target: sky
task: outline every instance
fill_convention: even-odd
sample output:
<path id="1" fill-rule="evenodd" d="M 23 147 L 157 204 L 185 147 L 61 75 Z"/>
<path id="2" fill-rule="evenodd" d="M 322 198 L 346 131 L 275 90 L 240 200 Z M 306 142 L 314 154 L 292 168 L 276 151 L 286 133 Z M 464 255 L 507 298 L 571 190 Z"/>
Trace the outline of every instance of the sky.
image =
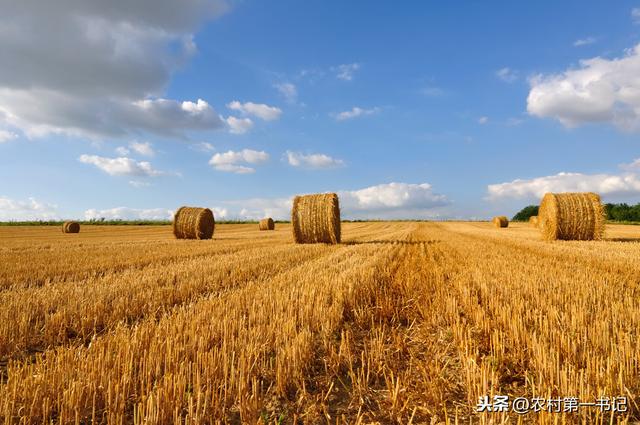
<path id="1" fill-rule="evenodd" d="M 538 203 L 544 192 L 595 191 L 607 202 L 640 203 L 640 1 L 420 2 L 362 1 L 226 0 L 55 0 L 0 0 L 0 209 L 0 220 L 77 219 L 169 219 L 180 205 L 211 207 L 217 219 L 287 218 L 295 194 L 338 192 L 344 219 L 485 219 L 498 214 L 512 215 L 525 205 Z"/>

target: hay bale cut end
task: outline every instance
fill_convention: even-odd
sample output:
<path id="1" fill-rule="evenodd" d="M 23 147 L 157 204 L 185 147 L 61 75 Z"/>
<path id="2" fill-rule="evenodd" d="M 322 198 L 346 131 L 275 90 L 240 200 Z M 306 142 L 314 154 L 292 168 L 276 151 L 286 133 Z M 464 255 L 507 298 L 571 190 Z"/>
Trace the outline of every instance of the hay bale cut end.
<path id="1" fill-rule="evenodd" d="M 215 221 L 214 216 L 211 210 L 207 208 L 188 207 L 184 206 L 177 210 L 174 216 L 173 227 L 174 236 L 178 239 L 211 239 L 213 235 L 215 227 Z"/>
<path id="2" fill-rule="evenodd" d="M 599 194 L 584 191 L 583 193 L 546 193 L 541 202 L 538 215 L 540 229 L 544 240 L 598 240 L 603 238 L 606 218 Z"/>
<path id="3" fill-rule="evenodd" d="M 538 216 L 534 215 L 535 216 L 530 216 L 529 221 L 530 225 L 534 227 L 537 227 L 539 222 Z"/>
<path id="4" fill-rule="evenodd" d="M 74 221 L 67 221 L 63 223 L 62 230 L 63 233 L 79 233 L 80 229 L 80 225 L 78 222 Z"/>
<path id="5" fill-rule="evenodd" d="M 274 222 L 272 218 L 265 218 L 259 221 L 259 230 L 263 231 L 264 230 L 274 230 L 275 227 Z"/>
<path id="6" fill-rule="evenodd" d="M 333 193 L 319 194 L 297 196 L 294 198 L 292 211 L 292 223 L 294 239 L 296 243 L 324 243 L 335 244 L 340 243 L 341 237 L 341 228 L 339 202 L 337 194 Z"/>
<path id="7" fill-rule="evenodd" d="M 509 221 L 507 217 L 505 216 L 497 216 L 492 219 L 492 222 L 496 228 L 504 228 L 508 227 Z"/>

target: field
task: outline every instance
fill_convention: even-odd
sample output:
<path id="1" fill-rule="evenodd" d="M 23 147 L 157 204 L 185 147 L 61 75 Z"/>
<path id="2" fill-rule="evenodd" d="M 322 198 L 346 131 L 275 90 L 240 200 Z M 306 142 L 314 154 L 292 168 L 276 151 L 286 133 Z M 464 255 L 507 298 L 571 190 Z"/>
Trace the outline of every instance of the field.
<path id="1" fill-rule="evenodd" d="M 529 224 L 512 223 L 507 229 L 496 229 L 488 223 L 343 223 L 343 245 L 293 245 L 290 225 L 278 224 L 274 232 L 259 232 L 256 225 L 217 225 L 213 241 L 174 240 L 169 226 L 83 226 L 80 234 L 63 235 L 57 227 L 0 227 L 0 423 L 430 423 L 631 423 L 640 420 L 640 233 L 636 226 L 608 225 L 605 242 L 544 242 Z M 627 413 L 603 412 L 595 406 L 582 406 L 578 412 L 554 413 L 475 412 L 480 396 L 575 397 L 586 403 L 602 397 L 627 397 Z"/>

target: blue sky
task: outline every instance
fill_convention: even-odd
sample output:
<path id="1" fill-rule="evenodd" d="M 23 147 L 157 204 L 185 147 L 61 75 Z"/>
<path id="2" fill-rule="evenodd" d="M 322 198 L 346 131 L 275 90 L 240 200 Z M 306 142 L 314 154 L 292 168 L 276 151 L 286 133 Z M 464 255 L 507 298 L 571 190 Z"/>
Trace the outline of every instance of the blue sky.
<path id="1" fill-rule="evenodd" d="M 65 0 L 44 6 L 35 0 L 5 5 L 0 26 L 0 220 L 52 218 L 170 218 L 171 211 L 184 204 L 212 207 L 219 218 L 287 217 L 292 194 L 338 191 L 346 218 L 486 218 L 501 212 L 511 215 L 526 204 L 536 203 L 545 191 L 596 190 L 608 201 L 640 202 L 640 155 L 638 148 L 640 120 L 640 3 L 636 2 L 435 2 L 382 2 L 170 0 L 108 3 Z"/>

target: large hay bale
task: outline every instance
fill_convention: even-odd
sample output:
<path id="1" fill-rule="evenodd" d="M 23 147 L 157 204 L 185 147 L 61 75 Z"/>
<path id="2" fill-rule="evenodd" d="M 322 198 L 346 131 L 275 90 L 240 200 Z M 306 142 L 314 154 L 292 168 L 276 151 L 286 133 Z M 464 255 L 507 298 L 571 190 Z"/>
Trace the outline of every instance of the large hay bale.
<path id="1" fill-rule="evenodd" d="M 259 221 L 259 230 L 274 230 L 275 224 L 274 226 L 274 222 L 272 218 L 265 218 Z"/>
<path id="2" fill-rule="evenodd" d="M 184 206 L 177 210 L 174 216 L 173 227 L 174 236 L 178 239 L 211 239 L 215 228 L 215 221 L 214 216 L 211 210 L 207 208 L 188 207 Z"/>
<path id="3" fill-rule="evenodd" d="M 80 225 L 78 222 L 74 221 L 67 221 L 63 223 L 62 230 L 63 233 L 79 233 L 80 229 Z"/>
<path id="4" fill-rule="evenodd" d="M 529 221 L 529 222 L 531 226 L 536 227 L 538 226 L 539 220 L 537 215 L 533 215 L 535 216 L 530 216 Z"/>
<path id="5" fill-rule="evenodd" d="M 294 197 L 292 212 L 292 222 L 294 239 L 296 243 L 328 243 L 335 244 L 340 243 L 341 237 L 341 228 L 339 202 L 337 194 L 333 193 L 326 194 L 318 194 L 299 196 Z"/>
<path id="6" fill-rule="evenodd" d="M 588 192 L 583 193 L 546 193 L 541 202 L 538 215 L 539 219 L 539 227 L 545 240 L 597 240 L 603 237 L 606 218 L 599 194 Z"/>
<path id="7" fill-rule="evenodd" d="M 505 216 L 497 216 L 492 219 L 492 223 L 493 223 L 495 227 L 501 228 L 505 228 L 508 227 L 509 221 L 507 217 Z"/>

